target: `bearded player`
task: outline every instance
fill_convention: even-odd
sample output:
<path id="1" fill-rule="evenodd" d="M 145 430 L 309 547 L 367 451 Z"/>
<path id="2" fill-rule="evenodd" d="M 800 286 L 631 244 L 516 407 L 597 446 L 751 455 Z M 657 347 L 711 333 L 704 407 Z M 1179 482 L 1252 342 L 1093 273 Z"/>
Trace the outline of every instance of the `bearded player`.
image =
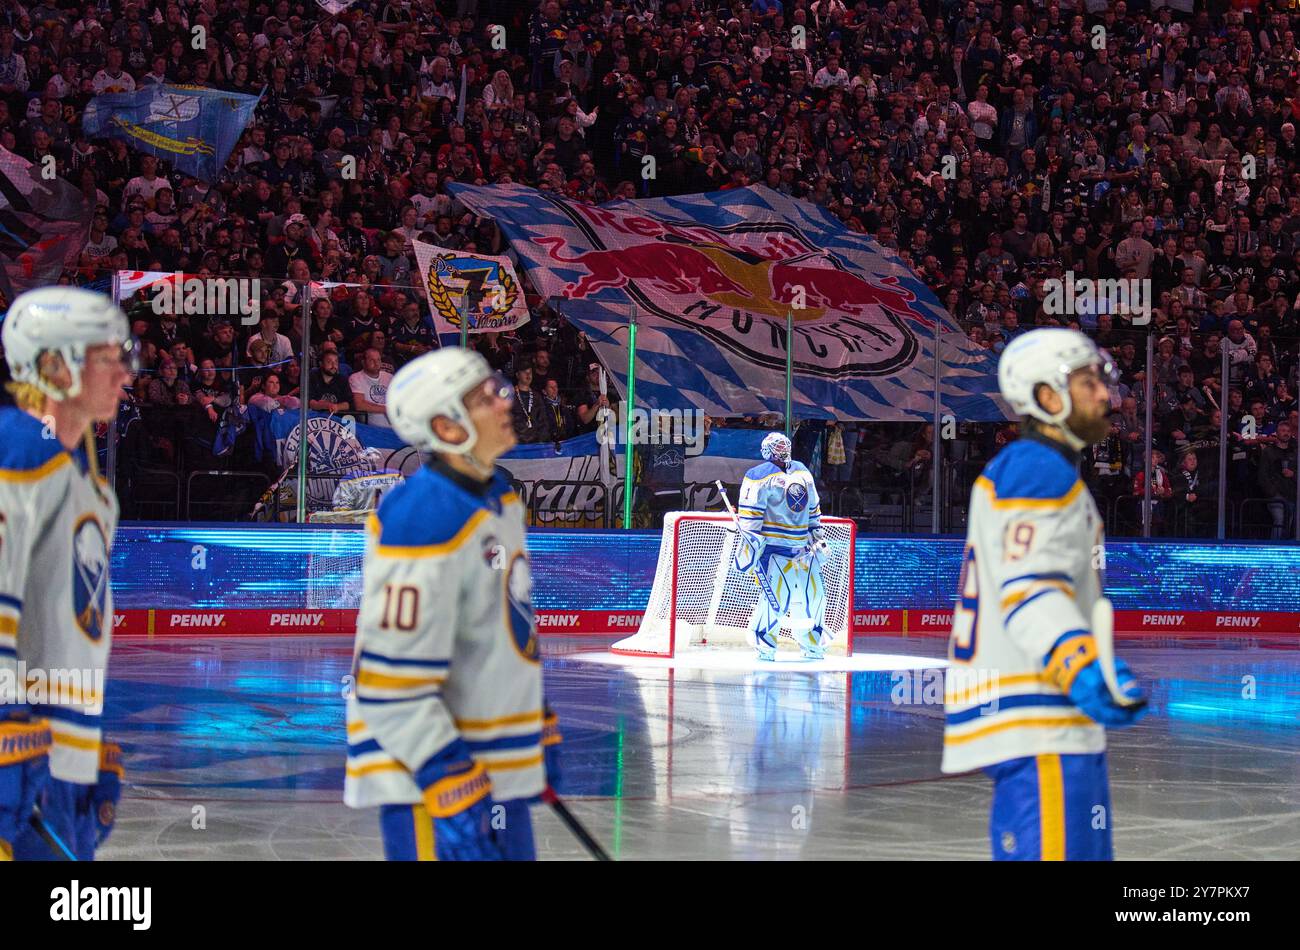
<path id="1" fill-rule="evenodd" d="M 1098 509 L 1079 475 L 1080 451 L 1108 436 L 1109 391 L 1115 371 L 1108 357 L 1078 331 L 1046 327 L 1018 337 L 1003 351 L 998 368 L 1002 396 L 1022 418 L 1022 436 L 1002 450 L 985 468 L 974 487 L 950 648 L 945 700 L 946 719 L 942 771 L 952 773 L 982 768 L 994 782 L 990 833 L 995 860 L 1109 860 L 1113 857 L 1105 730 L 1133 725 L 1143 713 L 1142 692 L 1123 660 L 1114 663 L 1123 701 L 1116 701 L 1106 684 L 1090 624 L 1093 606 L 1103 594 L 1100 573 L 1103 527 Z"/>

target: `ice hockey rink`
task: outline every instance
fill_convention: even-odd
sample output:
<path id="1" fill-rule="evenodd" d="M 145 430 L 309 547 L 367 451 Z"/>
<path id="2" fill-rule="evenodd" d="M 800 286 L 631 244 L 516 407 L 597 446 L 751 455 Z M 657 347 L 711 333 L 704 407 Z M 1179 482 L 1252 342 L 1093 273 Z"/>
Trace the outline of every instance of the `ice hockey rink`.
<path id="1" fill-rule="evenodd" d="M 988 782 L 980 775 L 944 776 L 939 770 L 943 707 L 934 702 L 944 642 L 938 637 L 860 637 L 852 660 L 760 665 L 743 653 L 636 660 L 608 655 L 609 638 L 548 636 L 542 639 L 547 693 L 561 716 L 565 742 L 560 794 L 616 860 L 799 859 L 987 859 Z M 99 856 L 108 860 L 279 859 L 376 859 L 382 856 L 375 811 L 351 811 L 341 803 L 345 749 L 343 688 L 350 663 L 351 637 L 278 636 L 125 638 L 115 645 L 110 668 L 106 734 L 124 746 L 128 771 L 115 833 Z M 1151 690 L 1152 714 L 1135 728 L 1110 735 L 1110 763 L 1117 859 L 1293 859 L 1300 850 L 1300 670 L 1295 638 L 1120 641 L 1117 648 Z M 544 859 L 587 859 L 580 845 L 544 805 L 534 809 L 539 855 Z"/>

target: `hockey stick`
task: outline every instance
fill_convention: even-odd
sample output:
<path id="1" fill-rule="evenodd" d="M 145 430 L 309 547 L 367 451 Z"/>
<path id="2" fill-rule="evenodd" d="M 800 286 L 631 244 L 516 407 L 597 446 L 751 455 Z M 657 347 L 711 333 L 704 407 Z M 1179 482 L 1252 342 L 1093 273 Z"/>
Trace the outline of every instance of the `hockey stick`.
<path id="1" fill-rule="evenodd" d="M 59 860 L 70 861 L 77 861 L 76 856 L 71 851 L 48 826 L 41 814 L 39 809 L 34 809 L 29 821 L 32 827 L 45 842 L 52 852 Z"/>
<path id="2" fill-rule="evenodd" d="M 777 599 L 764 572 L 760 570 L 756 559 L 755 564 L 750 570 L 757 580 L 767 599 L 772 610 L 779 614 L 782 612 Z M 725 489 L 720 480 L 715 480 L 715 484 L 718 488 L 728 511 L 732 515 L 734 528 L 739 542 L 741 530 L 738 515 L 731 503 Z"/>
<path id="3" fill-rule="evenodd" d="M 542 794 L 542 801 L 551 806 L 561 820 L 592 856 L 596 861 L 611 861 L 610 856 L 559 798 L 549 784 Z"/>
<path id="4" fill-rule="evenodd" d="M 1100 597 L 1094 604 L 1091 617 L 1093 636 L 1103 677 L 1114 701 L 1120 706 L 1136 709 L 1146 705 L 1146 699 L 1134 699 L 1125 695 L 1119 686 L 1115 665 L 1114 636 L 1114 615 L 1112 603 L 1105 597 Z"/>

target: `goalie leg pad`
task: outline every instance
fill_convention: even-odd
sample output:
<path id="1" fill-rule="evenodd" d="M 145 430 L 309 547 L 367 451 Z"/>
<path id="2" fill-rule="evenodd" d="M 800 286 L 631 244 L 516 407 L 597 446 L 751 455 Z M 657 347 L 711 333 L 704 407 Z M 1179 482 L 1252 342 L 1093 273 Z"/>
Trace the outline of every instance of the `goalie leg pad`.
<path id="1" fill-rule="evenodd" d="M 798 562 L 799 570 L 795 577 L 796 583 L 795 594 L 791 602 L 791 612 L 792 628 L 805 658 L 819 659 L 825 656 L 824 629 L 826 602 L 822 570 L 819 561 L 802 558 Z"/>
<path id="2" fill-rule="evenodd" d="M 765 593 L 760 592 L 751 623 L 753 642 L 761 657 L 771 659 L 775 652 L 781 623 L 789 611 L 791 599 L 795 586 L 796 566 L 792 557 L 779 554 L 769 550 L 764 552 L 756 569 L 763 571 L 770 587 L 777 600 L 779 610 L 773 610 Z M 755 586 L 761 586 L 755 578 Z"/>
<path id="3" fill-rule="evenodd" d="M 1105 753 L 1081 755 L 1043 755 L 1018 758 L 985 769 L 994 782 L 990 829 L 993 860 L 1113 860 L 1111 811 Z M 1098 829 L 1094 818 L 1099 806 L 1107 819 Z"/>
<path id="4" fill-rule="evenodd" d="M 824 628 L 827 605 L 822 561 L 814 560 L 809 569 L 806 581 L 806 601 L 808 618 L 812 621 L 811 633 L 817 646 L 824 651 L 825 641 L 825 632 Z"/>

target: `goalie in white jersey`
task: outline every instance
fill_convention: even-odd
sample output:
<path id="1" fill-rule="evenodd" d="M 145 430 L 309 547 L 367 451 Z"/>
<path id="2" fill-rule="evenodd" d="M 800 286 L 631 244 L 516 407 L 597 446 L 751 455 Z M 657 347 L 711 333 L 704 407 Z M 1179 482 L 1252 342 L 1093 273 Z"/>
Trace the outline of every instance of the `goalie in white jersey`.
<path id="1" fill-rule="evenodd" d="M 741 532 L 736 544 L 735 565 L 741 573 L 758 572 L 755 581 L 762 589 L 751 622 L 752 640 L 761 660 L 774 660 L 781 623 L 789 614 L 791 629 L 805 658 L 819 659 L 824 656 L 826 598 L 822 570 L 829 549 L 821 519 L 819 499 L 811 472 L 801 463 L 791 459 L 791 440 L 781 433 L 769 433 L 762 442 L 761 453 L 765 462 L 748 470 L 743 480 L 737 513 Z"/>
<path id="2" fill-rule="evenodd" d="M 1121 728 L 1142 716 L 1141 691 L 1124 661 L 1115 661 L 1117 678 L 1127 703 L 1116 702 L 1105 683 L 1090 625 L 1093 606 L 1101 596 L 1100 562 L 1104 529 L 1097 507 L 1079 476 L 1080 449 L 1107 437 L 1112 364 L 1086 336 L 1070 329 L 1044 328 L 1018 337 L 1002 352 L 998 381 L 1004 398 L 1023 418 L 1021 436 L 989 462 L 973 488 L 945 692 L 946 719 L 942 770 L 951 773 L 983 768 L 994 782 L 990 835 L 995 860 L 1109 860 L 1113 857 L 1104 727 Z"/>
<path id="3" fill-rule="evenodd" d="M 109 576 L 109 554 L 118 516 L 117 498 L 96 470 L 91 424 L 114 421 L 133 364 L 134 346 L 125 315 L 108 297 L 76 288 L 51 286 L 19 295 L 5 316 L 2 333 L 16 407 L 0 408 L 0 859 L 49 860 L 57 856 L 29 823 L 37 807 L 45 825 L 79 860 L 90 860 L 113 826 L 122 773 L 121 750 L 102 740 L 103 683 L 112 636 L 113 615 Z"/>
<path id="4" fill-rule="evenodd" d="M 354 663 L 355 689 L 347 701 L 348 754 L 344 798 L 349 807 L 379 807 L 385 854 L 389 860 L 472 860 L 533 859 L 535 853 L 528 807 L 557 779 L 558 727 L 543 702 L 542 675 L 531 601 L 531 580 L 522 503 L 494 462 L 517 442 L 511 416 L 513 389 L 479 354 L 463 349 L 442 349 L 417 358 L 398 371 L 387 394 L 388 415 L 396 432 L 410 445 L 433 452 L 432 460 L 386 496 L 370 519 Z"/>

